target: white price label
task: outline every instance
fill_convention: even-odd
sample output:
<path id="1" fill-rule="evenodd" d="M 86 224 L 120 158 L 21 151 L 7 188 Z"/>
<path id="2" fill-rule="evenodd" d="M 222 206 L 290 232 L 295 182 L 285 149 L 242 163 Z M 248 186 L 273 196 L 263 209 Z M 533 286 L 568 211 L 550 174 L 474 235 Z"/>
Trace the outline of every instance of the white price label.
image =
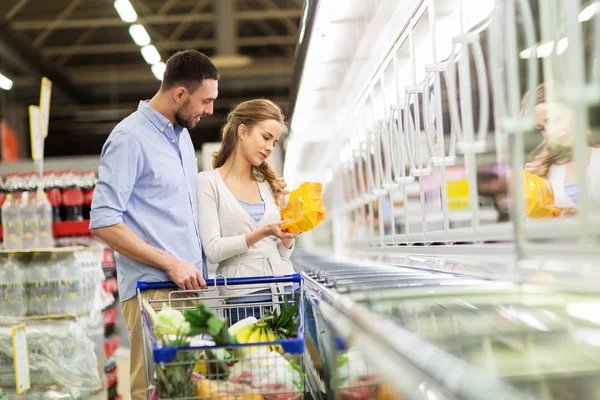
<path id="1" fill-rule="evenodd" d="M 35 106 L 29 106 L 30 132 L 31 150 L 32 160 L 37 161 L 43 159 L 44 149 L 44 137 L 41 132 L 40 127 L 40 118 L 39 107 Z"/>
<path id="2" fill-rule="evenodd" d="M 40 131 L 43 136 L 47 137 L 48 135 L 49 115 L 52 86 L 52 82 L 48 79 L 44 77 L 42 80 L 40 94 L 40 103 L 39 107 L 40 109 Z"/>
<path id="3" fill-rule="evenodd" d="M 17 394 L 20 394 L 30 389 L 30 372 L 28 354 L 28 350 L 25 324 L 20 324 L 12 327 L 12 333 L 13 355 L 15 372 L 16 390 Z"/>

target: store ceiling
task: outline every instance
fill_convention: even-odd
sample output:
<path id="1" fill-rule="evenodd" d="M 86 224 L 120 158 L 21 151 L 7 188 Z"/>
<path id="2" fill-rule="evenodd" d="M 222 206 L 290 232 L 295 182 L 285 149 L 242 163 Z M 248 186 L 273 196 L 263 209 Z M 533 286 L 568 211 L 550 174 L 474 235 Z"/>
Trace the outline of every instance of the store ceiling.
<path id="1" fill-rule="evenodd" d="M 40 76 L 48 76 L 53 82 L 50 132 L 46 145 L 46 155 L 97 154 L 115 123 L 136 109 L 138 100 L 150 98 L 161 84 L 154 76 L 128 32 L 129 25 L 120 19 L 111 0 L 9 0 L 0 2 L 0 71 L 14 80 L 14 86 L 7 98 L 9 103 L 25 107 L 39 101 Z M 251 57 L 251 65 L 236 68 L 217 64 L 221 74 L 220 91 L 213 116 L 205 119 L 191 133 L 197 149 L 204 142 L 217 140 L 219 127 L 229 109 L 240 101 L 255 97 L 268 97 L 278 102 L 286 110 L 288 106 L 293 62 L 303 4 L 303 0 L 130 0 L 138 15 L 138 23 L 143 24 L 164 61 L 172 54 L 183 49 L 197 49 L 212 57 L 228 54 L 238 54 Z M 217 2 L 231 2 L 232 8 L 228 9 Z"/>

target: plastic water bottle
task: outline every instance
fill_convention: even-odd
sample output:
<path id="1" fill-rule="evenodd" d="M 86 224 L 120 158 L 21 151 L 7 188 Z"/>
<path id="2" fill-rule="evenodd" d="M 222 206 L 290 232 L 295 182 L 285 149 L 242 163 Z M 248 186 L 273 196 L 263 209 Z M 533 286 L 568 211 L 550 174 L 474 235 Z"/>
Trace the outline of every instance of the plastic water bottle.
<path id="1" fill-rule="evenodd" d="M 38 247 L 39 228 L 38 224 L 36 204 L 36 199 L 33 193 L 24 192 L 21 199 L 20 213 L 23 226 L 22 231 L 22 244 L 24 249 L 33 249 Z"/>
<path id="2" fill-rule="evenodd" d="M 54 242 L 52 226 L 53 214 L 52 206 L 48 200 L 46 193 L 38 193 L 37 206 L 37 216 L 39 232 L 39 248 L 50 248 L 54 247 Z"/>
<path id="3" fill-rule="evenodd" d="M 21 264 L 18 260 L 17 255 L 11 254 L 2 254 L 0 264 L 0 316 L 13 316 L 20 317 L 25 315 L 25 305 L 23 293 L 23 286 Z"/>
<path id="4" fill-rule="evenodd" d="M 23 248 L 22 241 L 22 234 L 20 210 L 19 203 L 13 194 L 8 194 L 5 202 L 2 207 L 2 222 L 4 237 L 4 250 L 14 250 Z"/>

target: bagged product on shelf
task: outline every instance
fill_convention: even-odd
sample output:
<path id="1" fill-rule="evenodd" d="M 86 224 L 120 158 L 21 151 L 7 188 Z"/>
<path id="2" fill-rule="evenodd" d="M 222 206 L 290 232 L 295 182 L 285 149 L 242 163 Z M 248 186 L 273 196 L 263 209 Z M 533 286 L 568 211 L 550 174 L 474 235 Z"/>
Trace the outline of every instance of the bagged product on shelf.
<path id="1" fill-rule="evenodd" d="M 93 343 L 75 320 L 25 320 L 14 318 L 3 318 L 0 322 L 0 387 L 15 387 L 15 378 L 13 364 L 12 334 L 11 327 L 19 323 L 26 322 L 28 344 L 31 387 L 39 387 L 57 385 L 75 397 L 90 398 L 84 395 L 100 391 L 103 386 L 99 371 Z"/>
<path id="2" fill-rule="evenodd" d="M 524 184 L 524 194 L 526 205 L 526 216 L 529 218 L 550 218 L 558 216 L 561 214 L 561 210 L 554 206 L 554 195 L 551 189 L 549 182 L 542 178 L 526 171 L 522 171 Z"/>
<path id="3" fill-rule="evenodd" d="M 326 211 L 322 194 L 322 184 L 317 182 L 304 182 L 299 188 L 290 192 L 289 201 L 281 211 L 281 216 L 282 220 L 293 220 L 293 221 L 282 225 L 282 231 L 293 233 L 305 232 L 315 228 L 326 218 Z"/>

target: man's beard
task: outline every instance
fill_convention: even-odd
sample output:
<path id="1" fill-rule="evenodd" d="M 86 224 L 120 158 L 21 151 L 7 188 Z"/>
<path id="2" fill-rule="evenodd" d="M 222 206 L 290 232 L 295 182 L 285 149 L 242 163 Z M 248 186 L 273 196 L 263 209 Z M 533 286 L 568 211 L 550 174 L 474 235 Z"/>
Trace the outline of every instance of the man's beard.
<path id="1" fill-rule="evenodd" d="M 189 129 L 193 129 L 196 125 L 193 119 L 190 121 L 186 120 L 184 116 L 180 113 L 179 112 L 175 114 L 175 119 L 178 125 L 182 126 L 189 130 Z"/>

